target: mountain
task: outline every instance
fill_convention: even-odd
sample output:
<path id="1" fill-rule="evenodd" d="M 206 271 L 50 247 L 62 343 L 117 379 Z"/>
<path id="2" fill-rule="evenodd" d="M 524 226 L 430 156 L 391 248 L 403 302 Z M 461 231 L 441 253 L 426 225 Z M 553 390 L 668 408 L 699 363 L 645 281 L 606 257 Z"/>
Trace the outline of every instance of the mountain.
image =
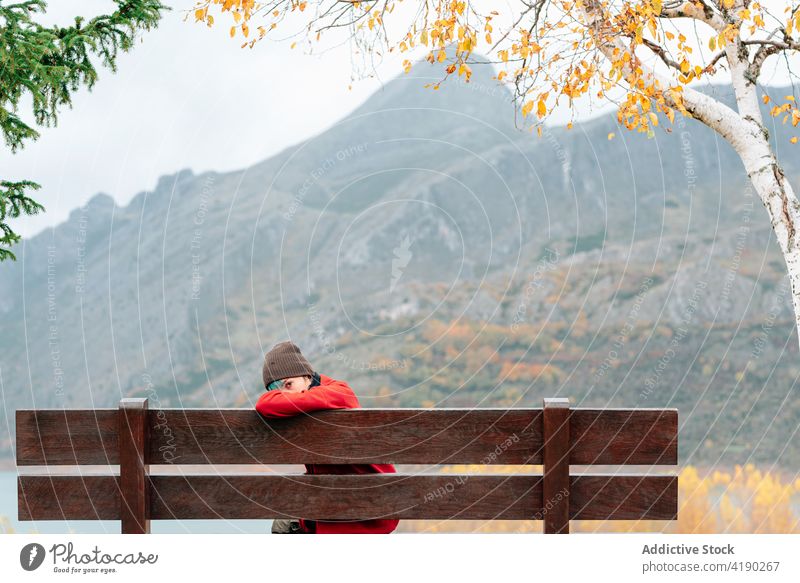
<path id="1" fill-rule="evenodd" d="M 108 194 L 98 194 L 60 225 L 21 244 L 17 262 L 0 265 L 0 381 L 8 417 L 0 421 L 1 451 L 10 456 L 15 408 L 114 407 L 122 396 L 149 396 L 152 406 L 248 406 L 259 396 L 262 354 L 277 342 L 291 337 L 320 371 L 350 381 L 365 406 L 538 406 L 544 396 L 570 396 L 576 406 L 679 407 L 682 463 L 800 462 L 795 431 L 800 413 L 795 384 L 800 369 L 785 268 L 767 218 L 731 149 L 706 128 L 683 118 L 651 137 L 621 130 L 612 114 L 567 128 L 546 128 L 541 138 L 516 128 L 511 95 L 478 66 L 469 85 L 451 78 L 436 91 L 423 85 L 439 80 L 439 70 L 420 63 L 408 74 L 392 80 L 353 113 L 319 135 L 251 167 L 228 173 L 178 171 L 120 208 Z M 800 161 L 787 152 L 789 129 L 776 122 L 772 134 L 788 175 L 798 184 Z M 729 100 L 728 87 L 712 89 Z"/>

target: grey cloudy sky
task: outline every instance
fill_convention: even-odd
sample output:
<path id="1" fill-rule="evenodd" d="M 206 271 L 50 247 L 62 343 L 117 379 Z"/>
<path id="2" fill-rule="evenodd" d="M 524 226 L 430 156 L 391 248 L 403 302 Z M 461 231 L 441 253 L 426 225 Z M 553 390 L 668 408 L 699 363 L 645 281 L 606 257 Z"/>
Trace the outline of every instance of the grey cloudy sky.
<path id="1" fill-rule="evenodd" d="M 141 45 L 119 57 L 117 74 L 99 68 L 99 79 L 92 91 L 81 90 L 74 98 L 73 108 L 61 111 L 58 128 L 40 128 L 42 136 L 14 155 L 0 147 L 0 167 L 5 180 L 32 179 L 43 185 L 36 198 L 46 206 L 46 213 L 14 223 L 25 237 L 66 219 L 70 211 L 98 192 L 107 192 L 122 206 L 138 192 L 154 188 L 158 177 L 188 167 L 196 171 L 238 169 L 253 164 L 328 127 L 354 109 L 382 84 L 376 79 L 367 79 L 350 85 L 351 61 L 346 47 L 319 55 L 307 55 L 300 48 L 290 49 L 290 43 L 263 43 L 250 51 L 228 37 L 225 25 L 211 29 L 191 21 L 183 22 L 183 9 L 192 7 L 192 0 L 168 3 L 176 8 L 165 16 L 159 28 L 143 35 Z M 67 23 L 75 13 L 77 3 L 49 2 L 48 19 Z M 79 12 L 90 16 L 114 5 L 104 0 L 81 0 Z M 386 81 L 402 70 L 400 62 L 392 59 L 377 70 Z"/>

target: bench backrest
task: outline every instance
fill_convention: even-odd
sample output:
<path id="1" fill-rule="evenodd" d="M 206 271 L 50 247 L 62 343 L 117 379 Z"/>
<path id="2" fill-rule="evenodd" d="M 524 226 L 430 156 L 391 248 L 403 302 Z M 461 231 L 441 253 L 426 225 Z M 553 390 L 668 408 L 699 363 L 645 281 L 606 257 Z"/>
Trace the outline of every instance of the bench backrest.
<path id="1" fill-rule="evenodd" d="M 545 533 L 567 533 L 570 519 L 593 520 L 641 519 L 674 520 L 677 516 L 677 476 L 609 473 L 570 475 L 570 465 L 676 465 L 678 418 L 676 409 L 570 409 L 567 399 L 545 399 L 542 409 L 369 409 L 325 411 L 282 419 L 265 419 L 250 409 L 148 409 L 147 399 L 122 399 L 119 409 L 16 411 L 17 465 L 22 467 L 18 481 L 19 520 L 121 520 L 123 532 L 149 532 L 150 519 L 260 519 L 298 517 L 321 520 L 361 520 L 373 518 L 424 519 L 542 519 Z M 301 464 L 434 464 L 543 465 L 543 474 L 434 474 L 278 475 L 261 471 L 224 473 L 225 464 Z M 214 464 L 213 471 L 198 473 L 167 471 L 177 464 Z M 67 466 L 105 465 L 102 469 L 71 468 Z"/>

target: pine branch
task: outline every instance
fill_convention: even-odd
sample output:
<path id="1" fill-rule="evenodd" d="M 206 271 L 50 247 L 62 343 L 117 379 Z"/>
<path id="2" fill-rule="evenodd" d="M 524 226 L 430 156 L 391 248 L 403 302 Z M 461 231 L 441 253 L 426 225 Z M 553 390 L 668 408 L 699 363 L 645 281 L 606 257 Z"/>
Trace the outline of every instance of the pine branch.
<path id="1" fill-rule="evenodd" d="M 45 208 L 26 194 L 26 189 L 38 190 L 40 185 L 31 181 L 24 180 L 18 182 L 0 181 L 0 262 L 8 259 L 15 260 L 16 256 L 9 248 L 20 240 L 20 236 L 7 224 L 7 219 L 14 219 L 24 215 L 34 215 L 45 210 Z"/>
<path id="2" fill-rule="evenodd" d="M 14 125 L 8 121 L 17 108 L 23 96 L 29 94 L 33 100 L 33 110 L 35 123 L 42 126 L 56 126 L 59 106 L 72 105 L 71 97 L 82 85 L 91 89 L 99 76 L 91 57 L 98 57 L 102 64 L 115 72 L 118 53 L 130 50 L 133 46 L 137 33 L 157 26 L 162 11 L 170 9 L 157 0 L 115 0 L 118 8 L 114 13 L 93 18 L 86 23 L 82 17 L 76 17 L 73 26 L 45 28 L 33 20 L 34 14 L 45 12 L 46 4 L 43 0 L 31 0 L 0 8 L 0 37 L 0 128 L 8 145 L 15 151 L 23 146 L 23 140 L 38 138 L 39 133 L 16 118 Z"/>
<path id="3" fill-rule="evenodd" d="M 33 119 L 37 126 L 57 126 L 59 107 L 72 105 L 72 94 L 84 86 L 91 89 L 99 77 L 93 59 L 99 59 L 102 65 L 115 72 L 117 55 L 133 48 L 138 33 L 156 28 L 163 11 L 171 10 L 158 0 L 115 0 L 116 9 L 112 14 L 98 16 L 86 22 L 82 17 L 76 17 L 72 26 L 44 27 L 33 19 L 47 9 L 46 0 L 25 0 L 10 4 L 0 4 L 0 132 L 13 153 L 24 146 L 26 141 L 37 140 L 40 134 L 17 114 L 20 101 L 26 96 L 31 96 Z M 25 188 L 38 189 L 39 185 L 29 181 L 14 182 L 0 181 L 0 261 L 16 258 L 8 248 L 21 239 L 7 223 L 6 219 L 35 214 L 44 210 L 43 206 L 25 194 Z"/>

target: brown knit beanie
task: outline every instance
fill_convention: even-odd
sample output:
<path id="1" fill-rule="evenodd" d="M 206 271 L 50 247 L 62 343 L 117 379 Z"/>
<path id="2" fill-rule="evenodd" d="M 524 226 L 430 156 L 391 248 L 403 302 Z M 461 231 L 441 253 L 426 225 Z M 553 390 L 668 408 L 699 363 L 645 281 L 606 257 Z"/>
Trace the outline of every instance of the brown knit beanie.
<path id="1" fill-rule="evenodd" d="M 313 370 L 310 364 L 301 352 L 297 345 L 290 341 L 286 341 L 277 344 L 266 354 L 263 367 L 263 380 L 265 388 L 273 381 L 286 378 L 300 376 L 313 376 Z"/>

